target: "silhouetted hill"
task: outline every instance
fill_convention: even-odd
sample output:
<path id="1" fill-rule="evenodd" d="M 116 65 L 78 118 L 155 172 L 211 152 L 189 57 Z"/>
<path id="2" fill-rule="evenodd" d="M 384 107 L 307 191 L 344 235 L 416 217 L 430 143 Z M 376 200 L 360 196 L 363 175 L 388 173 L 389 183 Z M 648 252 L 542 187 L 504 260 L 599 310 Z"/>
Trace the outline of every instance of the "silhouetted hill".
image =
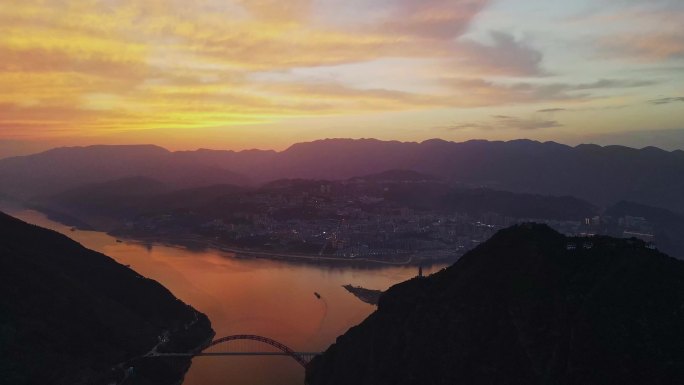
<path id="1" fill-rule="evenodd" d="M 147 177 L 128 177 L 105 182 L 83 185 L 54 195 L 35 198 L 29 202 L 32 207 L 46 213 L 53 219 L 84 229 L 90 229 L 95 228 L 106 229 L 112 226 L 114 222 L 134 213 L 147 201 L 149 197 L 159 195 L 170 190 L 169 185 Z"/>
<path id="2" fill-rule="evenodd" d="M 457 143 L 434 139 L 420 143 L 374 140 L 329 139 L 296 144 L 281 152 L 227 152 L 229 156 L 220 163 L 220 152 L 194 153 L 195 161 L 223 166 L 261 181 L 286 178 L 325 179 L 331 180 L 346 179 L 361 175 L 369 175 L 397 169 L 410 170 L 447 179 L 451 181 L 503 190 L 550 195 L 574 196 L 601 205 L 609 205 L 623 199 L 684 212 L 684 153 L 680 151 L 669 152 L 651 147 L 639 150 L 620 146 L 583 145 L 572 147 L 552 142 L 543 143 L 526 140 L 504 142 L 472 141 Z"/>
<path id="3" fill-rule="evenodd" d="M 179 151 L 174 153 L 174 158 L 178 161 L 196 163 L 222 168 L 227 168 L 231 170 L 238 170 L 249 171 L 254 168 L 262 170 L 269 167 L 276 159 L 278 152 L 271 150 L 246 150 L 240 151 L 200 149 L 195 151 Z M 251 174 L 251 172 L 247 172 L 245 175 Z"/>
<path id="4" fill-rule="evenodd" d="M 148 177 L 128 177 L 105 182 L 83 185 L 57 194 L 49 197 L 51 199 L 62 204 L 97 208 L 99 206 L 109 205 L 115 200 L 136 199 L 134 198 L 149 195 L 158 195 L 170 190 L 170 187 L 166 184 Z"/>
<path id="5" fill-rule="evenodd" d="M 138 359 L 159 343 L 159 337 L 168 332 L 169 342 L 159 347 L 159 351 L 191 351 L 203 344 L 213 336 L 209 320 L 203 315 L 177 299 L 159 283 L 145 278 L 106 256 L 85 248 L 61 234 L 27 224 L 0 212 L 0 367 L 0 383 L 17 385 L 30 384 L 105 384 L 114 379 L 122 380 L 124 369 L 135 367 L 135 384 L 177 384 L 190 363 L 187 359 Z"/>
<path id="6" fill-rule="evenodd" d="M 195 209 L 201 206 L 209 205 L 217 199 L 243 191 L 241 187 L 230 185 L 215 185 L 188 189 L 172 190 L 167 185 L 149 178 L 139 177 L 131 177 L 108 182 L 86 185 L 51 196 L 38 198 L 29 202 L 31 207 L 45 213 L 53 219 L 69 225 L 85 229 L 97 229 L 101 231 L 108 231 L 121 225 L 121 222 L 142 215 L 171 212 L 175 210 L 184 210 Z"/>
<path id="7" fill-rule="evenodd" d="M 404 167 L 407 163 L 406 154 L 403 150 L 407 147 L 415 145 L 415 143 L 404 143 L 396 141 L 382 141 L 374 139 L 327 139 L 316 141 L 296 144 L 279 153 L 274 162 L 266 169 L 254 171 L 260 174 L 260 179 L 294 178 L 315 179 L 346 179 L 357 176 L 378 173 L 394 169 L 413 169 L 413 167 Z"/>
<path id="8" fill-rule="evenodd" d="M 597 207 L 583 200 L 572 197 L 562 196 L 550 196 L 534 194 L 516 193 L 483 188 L 471 188 L 453 187 L 438 181 L 427 181 L 420 183 L 393 183 L 385 181 L 378 187 L 383 190 L 382 195 L 387 202 L 397 206 L 425 210 L 430 210 L 447 213 L 455 212 L 477 216 L 487 213 L 496 213 L 502 216 L 540 219 L 581 221 L 585 218 L 595 216 L 600 212 Z M 368 191 L 373 189 L 369 186 Z"/>
<path id="9" fill-rule="evenodd" d="M 214 185 L 210 186 L 175 191 L 162 194 L 151 197 L 137 206 L 140 213 L 155 212 L 165 212 L 182 209 L 195 209 L 202 206 L 211 206 L 211 204 L 221 198 L 237 196 L 246 190 L 241 187 L 233 185 Z"/>
<path id="10" fill-rule="evenodd" d="M 451 181 L 503 190 L 538 194 L 572 196 L 587 200 L 595 204 L 606 205 L 625 200 L 665 207 L 677 211 L 684 212 L 684 153 L 650 149 L 640 150 L 617 146 L 584 145 L 572 147 L 550 142 L 543 143 L 525 140 L 505 142 L 471 141 L 461 143 L 433 140 L 417 143 L 387 142 L 372 140 L 331 139 L 295 145 L 275 156 L 269 166 L 250 168 L 249 175 L 258 180 L 285 178 L 344 179 L 396 169 L 405 169 L 445 178 Z M 247 171 L 235 167 L 236 172 Z"/>
<path id="11" fill-rule="evenodd" d="M 505 216 L 520 218 L 551 219 L 560 220 L 573 220 L 580 221 L 585 218 L 595 215 L 598 211 L 597 207 L 583 200 L 567 196 L 546 196 L 534 194 L 525 194 L 485 189 L 456 189 L 446 197 L 445 206 L 454 211 L 469 213 L 475 215 L 491 212 L 495 212 Z"/>
<path id="12" fill-rule="evenodd" d="M 81 184 L 97 182 L 135 175 L 152 177 L 163 182 L 188 187 L 216 184 L 246 184 L 246 175 L 252 181 L 263 182 L 280 179 L 309 179 L 342 180 L 394 170 L 409 170 L 473 187 L 486 187 L 498 190 L 560 196 L 574 196 L 605 207 L 621 200 L 662 207 L 684 214 L 684 151 L 667 152 L 653 147 L 638 149 L 616 146 L 583 145 L 572 147 L 552 142 L 543 143 L 527 140 L 516 140 L 507 142 L 471 141 L 459 143 L 435 139 L 420 143 L 358 139 L 327 139 L 296 144 L 281 152 L 253 150 L 236 152 L 232 151 L 202 150 L 171 153 L 157 147 L 107 146 L 61 149 L 36 155 L 0 160 L 0 192 L 11 195 L 30 196 L 48 192 L 56 193 Z"/>
<path id="13" fill-rule="evenodd" d="M 228 169 L 176 158 L 173 153 L 156 146 L 143 145 L 141 146 L 97 146 L 60 148 L 34 155 L 9 158 L 0 160 L 0 192 L 10 196 L 25 198 L 55 194 L 87 184 L 98 183 L 134 176 L 152 178 L 164 183 L 180 188 L 196 187 L 219 183 L 239 184 L 248 183 L 247 178 Z"/>
<path id="14" fill-rule="evenodd" d="M 505 229 L 446 269 L 426 278 L 416 278 L 390 288 L 380 299 L 378 310 L 339 338 L 323 355 L 314 359 L 307 369 L 307 384 L 314 385 L 540 384 L 588 385 L 597 384 L 680 384 L 684 376 L 684 306 L 684 263 L 647 248 L 643 242 L 605 237 L 567 238 L 545 226 L 529 224 Z"/>

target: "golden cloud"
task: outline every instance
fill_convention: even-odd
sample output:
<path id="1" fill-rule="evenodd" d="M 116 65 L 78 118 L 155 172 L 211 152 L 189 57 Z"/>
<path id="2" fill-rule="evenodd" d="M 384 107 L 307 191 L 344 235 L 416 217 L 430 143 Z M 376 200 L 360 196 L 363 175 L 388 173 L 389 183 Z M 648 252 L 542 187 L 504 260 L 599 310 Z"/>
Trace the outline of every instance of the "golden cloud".
<path id="1" fill-rule="evenodd" d="M 545 74 L 541 69 L 542 53 L 507 34 L 493 34 L 494 42 L 488 45 L 461 38 L 476 16 L 487 6 L 488 0 L 387 0 L 382 10 L 369 17 L 342 1 L 210 0 L 140 0 L 96 1 L 68 0 L 4 0 L 0 6 L 0 125 L 3 137 L 53 136 L 123 130 L 217 127 L 269 122 L 296 117 L 439 108 L 472 107 L 576 98 L 565 90 L 498 83 L 482 76 L 537 76 Z M 394 85 L 368 86 L 291 75 L 295 71 L 364 63 L 382 59 L 417 59 L 438 61 L 444 67 L 453 66 L 450 79 L 436 74 L 425 79 L 419 90 L 404 88 L 399 74 Z M 341 7 L 340 13 L 359 15 L 342 23 L 325 23 L 317 19 L 320 6 Z M 257 75 L 279 72 L 285 80 L 273 81 Z M 663 45 L 663 55 L 673 50 Z"/>

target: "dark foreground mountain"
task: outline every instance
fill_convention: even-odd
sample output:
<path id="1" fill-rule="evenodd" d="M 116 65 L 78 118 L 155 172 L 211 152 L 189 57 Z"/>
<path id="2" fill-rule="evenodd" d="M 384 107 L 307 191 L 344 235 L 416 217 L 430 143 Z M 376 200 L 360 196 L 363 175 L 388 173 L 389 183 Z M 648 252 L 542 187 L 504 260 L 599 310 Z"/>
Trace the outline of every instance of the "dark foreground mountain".
<path id="1" fill-rule="evenodd" d="M 178 384 L 190 364 L 188 359 L 139 358 L 157 346 L 159 351 L 190 351 L 201 346 L 213 336 L 209 320 L 202 314 L 177 299 L 159 283 L 145 278 L 106 256 L 87 249 L 66 237 L 55 232 L 30 225 L 0 212 L 0 384 L 105 384 L 123 380 L 126 370 L 131 384 Z M 167 342 L 159 344 L 162 336 Z"/>
<path id="2" fill-rule="evenodd" d="M 543 225 L 522 225 L 503 230 L 450 267 L 427 278 L 416 278 L 390 288 L 380 299 L 378 310 L 338 339 L 322 356 L 315 358 L 307 369 L 307 383 L 313 385 L 548 384 L 586 385 L 621 384 L 681 384 L 684 380 L 684 263 L 649 248 L 641 241 L 605 237 L 585 238 L 568 238 Z"/>

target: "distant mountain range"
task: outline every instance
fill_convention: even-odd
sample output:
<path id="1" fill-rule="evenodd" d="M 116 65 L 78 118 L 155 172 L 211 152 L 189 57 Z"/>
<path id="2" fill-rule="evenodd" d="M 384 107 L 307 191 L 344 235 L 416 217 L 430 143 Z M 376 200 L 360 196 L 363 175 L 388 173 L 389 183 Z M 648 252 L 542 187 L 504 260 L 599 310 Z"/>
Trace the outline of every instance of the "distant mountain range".
<path id="1" fill-rule="evenodd" d="M 181 381 L 191 361 L 187 358 L 167 359 L 140 359 L 156 345 L 159 351 L 190 352 L 206 343 L 214 334 L 206 316 L 180 301 L 159 283 L 144 277 L 104 255 L 87 249 L 63 235 L 21 221 L 0 212 L 0 351 L 0 383 L 17 385 L 44 384 L 67 385 L 121 383 L 128 367 L 135 367 L 135 384 L 175 385 Z M 160 337 L 165 334 L 169 341 L 160 345 Z"/>
<path id="2" fill-rule="evenodd" d="M 307 385 L 342 385 L 541 384 L 566 384 L 679 385 L 684 377 L 684 306 L 684 263 L 649 248 L 641 241 L 606 237 L 568 238 L 543 225 L 525 224 L 500 231 L 489 240 L 464 256 L 451 267 L 425 278 L 418 277 L 392 287 L 380 297 L 378 310 L 343 335 L 323 354 L 315 358 L 307 368 L 306 381 Z"/>
<path id="3" fill-rule="evenodd" d="M 153 146 L 100 146 L 57 149 L 34 155 L 0 160 L 0 194 L 23 198 L 56 193 L 88 183 L 103 182 L 119 178 L 135 176 L 150 177 L 174 187 L 197 187 L 215 184 L 253 185 L 284 178 L 296 178 L 338 180 L 395 170 L 409 170 L 472 187 L 485 187 L 516 192 L 578 197 L 603 207 L 624 200 L 684 212 L 684 150 L 670 152 L 651 147 L 636 149 L 618 146 L 583 145 L 572 147 L 551 142 L 542 143 L 526 140 L 504 142 L 472 141 L 459 143 L 440 140 L 430 140 L 419 143 L 360 139 L 329 139 L 296 144 L 281 152 L 253 150 L 236 152 L 232 151 L 204 150 L 172 152 Z"/>
<path id="4" fill-rule="evenodd" d="M 142 146 L 101 146 L 60 148 L 34 155 L 10 158 L 0 160 L 0 193 L 20 199 L 41 195 L 51 195 L 87 184 L 108 182 L 115 179 L 130 177 L 149 177 L 176 188 L 193 187 L 220 183 L 243 184 L 249 183 L 249 179 L 222 167 L 216 167 L 182 158 L 171 152 L 159 147 L 146 145 Z"/>

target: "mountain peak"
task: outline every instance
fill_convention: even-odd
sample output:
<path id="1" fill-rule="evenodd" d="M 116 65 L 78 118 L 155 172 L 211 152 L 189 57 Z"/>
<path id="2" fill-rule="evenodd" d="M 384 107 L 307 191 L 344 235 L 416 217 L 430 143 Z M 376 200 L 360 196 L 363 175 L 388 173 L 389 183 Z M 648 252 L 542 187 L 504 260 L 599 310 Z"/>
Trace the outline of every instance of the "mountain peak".
<path id="1" fill-rule="evenodd" d="M 46 153 L 61 153 L 78 151 L 83 152 L 122 152 L 155 153 L 169 153 L 170 151 L 160 146 L 149 144 L 135 144 L 133 145 L 96 145 L 82 146 L 60 147 L 43 152 Z"/>
<path id="2" fill-rule="evenodd" d="M 594 384 L 617 383 L 631 385 L 648 383 L 657 378 L 659 384 L 678 385 L 684 375 L 684 352 L 679 343 L 684 337 L 684 263 L 651 249 L 643 242 L 633 239 L 565 237 L 544 225 L 522 224 L 501 231 L 448 268 L 425 278 L 415 278 L 392 287 L 381 296 L 377 311 L 343 335 L 322 355 L 315 358 L 307 369 L 307 383 L 311 385 L 336 385 L 349 384 L 372 385 L 467 384 L 539 384 L 543 383 Z"/>

